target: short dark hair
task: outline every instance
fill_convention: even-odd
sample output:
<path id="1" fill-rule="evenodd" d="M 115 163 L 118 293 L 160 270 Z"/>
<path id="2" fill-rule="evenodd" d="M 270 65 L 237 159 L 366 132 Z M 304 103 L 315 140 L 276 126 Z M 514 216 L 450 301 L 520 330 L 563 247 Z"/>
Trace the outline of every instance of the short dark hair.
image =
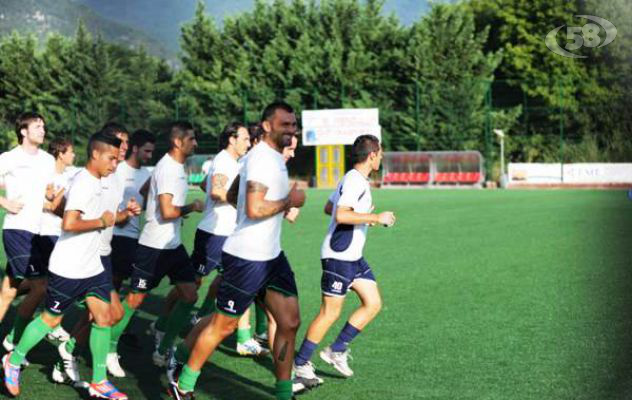
<path id="1" fill-rule="evenodd" d="M 351 157 L 352 155 L 352 163 L 354 164 L 361 163 L 367 160 L 368 156 L 373 152 L 379 152 L 380 148 L 380 144 L 379 140 L 376 136 L 372 135 L 361 135 L 356 138 L 352 146 Z"/>
<path id="2" fill-rule="evenodd" d="M 89 160 L 92 156 L 92 152 L 95 150 L 102 150 L 106 146 L 113 146 L 119 148 L 121 144 L 121 140 L 111 133 L 107 133 L 102 131 L 98 131 L 90 136 L 87 146 L 87 155 Z"/>
<path id="3" fill-rule="evenodd" d="M 261 141 L 264 132 L 262 126 L 260 122 L 256 123 L 253 123 L 249 124 L 247 128 L 249 133 L 250 139 L 251 144 L 254 145 L 256 141 L 257 142 Z"/>
<path id="4" fill-rule="evenodd" d="M 129 147 L 126 156 L 127 159 L 131 156 L 134 146 L 141 147 L 147 143 L 156 144 L 156 136 L 151 132 L 147 130 L 141 129 L 137 129 L 139 130 L 134 131 L 131 136 L 129 142 Z"/>
<path id="5" fill-rule="evenodd" d="M 23 137 L 21 133 L 21 129 L 27 129 L 30 123 L 35 122 L 33 121 L 40 120 L 45 121 L 43 117 L 39 114 L 35 112 L 31 111 L 32 112 L 25 112 L 18 116 L 16 120 L 15 126 L 15 130 L 17 138 L 19 144 L 22 144 L 23 140 Z"/>
<path id="6" fill-rule="evenodd" d="M 238 135 L 238 130 L 241 128 L 245 128 L 244 124 L 239 122 L 233 122 L 225 126 L 225 127 L 219 136 L 218 141 L 219 146 L 220 150 L 226 149 L 230 143 L 229 139 L 232 137 L 236 138 Z"/>
<path id="7" fill-rule="evenodd" d="M 107 122 L 101 129 L 101 133 L 102 132 L 106 134 L 110 134 L 114 136 L 118 133 L 123 133 L 129 135 L 129 132 L 125 126 L 119 123 L 113 121 L 109 121 L 111 122 Z"/>
<path id="8" fill-rule="evenodd" d="M 188 131 L 194 130 L 193 126 L 190 122 L 186 121 L 175 121 L 170 125 L 169 134 L 169 148 L 171 149 L 174 147 L 175 139 L 183 139 Z"/>
<path id="9" fill-rule="evenodd" d="M 48 153 L 52 155 L 56 160 L 60 154 L 64 154 L 68 149 L 68 148 L 72 146 L 72 141 L 66 138 L 54 138 L 49 144 L 48 149 Z"/>
<path id="10" fill-rule="evenodd" d="M 277 110 L 281 109 L 289 113 L 294 113 L 294 109 L 287 103 L 283 101 L 279 100 L 280 101 L 275 101 L 266 106 L 262 114 L 261 119 L 262 122 L 271 119 L 275 114 Z"/>

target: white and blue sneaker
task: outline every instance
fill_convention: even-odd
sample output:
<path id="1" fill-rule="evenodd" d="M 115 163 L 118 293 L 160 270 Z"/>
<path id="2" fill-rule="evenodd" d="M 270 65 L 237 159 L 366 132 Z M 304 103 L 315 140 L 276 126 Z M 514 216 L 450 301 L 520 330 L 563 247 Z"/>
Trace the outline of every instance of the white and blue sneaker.
<path id="1" fill-rule="evenodd" d="M 343 352 L 335 352 L 328 346 L 320 352 L 320 356 L 322 360 L 331 365 L 340 373 L 347 378 L 353 376 L 354 372 L 351 369 L 348 364 L 348 359 L 351 358 L 349 349 Z"/>

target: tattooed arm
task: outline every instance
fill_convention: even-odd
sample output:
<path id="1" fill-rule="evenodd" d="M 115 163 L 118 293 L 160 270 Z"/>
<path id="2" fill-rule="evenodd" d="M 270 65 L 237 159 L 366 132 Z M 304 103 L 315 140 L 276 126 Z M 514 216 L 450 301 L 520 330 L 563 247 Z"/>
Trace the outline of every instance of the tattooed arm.
<path id="1" fill-rule="evenodd" d="M 226 188 L 226 185 L 228 181 L 228 177 L 223 174 L 216 174 L 211 177 L 211 189 L 210 196 L 215 202 L 220 203 L 227 203 L 227 196 L 228 192 Z"/>
<path id="2" fill-rule="evenodd" d="M 290 200 L 289 196 L 283 199 L 275 201 L 265 200 L 265 196 L 268 190 L 268 187 L 256 181 L 247 181 L 246 188 L 246 213 L 249 219 L 261 219 L 266 218 L 287 210 L 290 208 Z"/>

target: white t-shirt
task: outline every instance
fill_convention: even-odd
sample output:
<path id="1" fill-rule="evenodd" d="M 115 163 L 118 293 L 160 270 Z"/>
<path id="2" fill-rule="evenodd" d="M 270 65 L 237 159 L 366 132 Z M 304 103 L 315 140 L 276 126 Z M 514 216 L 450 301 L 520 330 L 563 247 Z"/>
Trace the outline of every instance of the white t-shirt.
<path id="1" fill-rule="evenodd" d="M 240 165 L 226 150 L 222 150 L 215 158 L 207 176 L 206 185 L 206 193 L 207 193 L 204 212 L 198 228 L 214 235 L 227 236 L 233 232 L 236 226 L 237 212 L 233 206 L 227 203 L 223 203 L 217 204 L 210 196 L 212 184 L 212 176 L 221 174 L 227 177 L 226 190 L 230 188 L 234 180 L 239 173 Z"/>
<path id="2" fill-rule="evenodd" d="M 146 217 L 146 223 L 144 226 L 139 239 L 139 244 L 156 249 L 176 249 L 181 243 L 180 231 L 182 222 L 182 218 L 167 221 L 163 221 L 160 211 L 158 196 L 161 194 L 172 194 L 172 205 L 180 207 L 185 205 L 188 188 L 187 176 L 184 169 L 184 165 L 177 162 L 167 153 L 163 157 L 158 163 L 152 173 L 151 178 L 147 204 Z"/>
<path id="3" fill-rule="evenodd" d="M 281 252 L 280 240 L 283 217 L 282 212 L 264 219 L 252 220 L 247 217 L 245 210 L 247 181 L 253 181 L 265 185 L 268 189 L 265 196 L 265 200 L 276 201 L 285 199 L 289 192 L 289 184 L 288 173 L 283 156 L 264 142 L 261 142 L 252 149 L 244 161 L 244 166 L 240 172 L 240 183 L 237 210 L 237 226 L 235 230 L 226 241 L 223 250 L 232 255 L 244 259 L 254 261 L 266 261 L 276 258 Z"/>
<path id="4" fill-rule="evenodd" d="M 141 206 L 143 202 L 143 197 L 140 192 L 140 190 L 152 174 L 147 169 L 142 167 L 138 169 L 132 167 L 126 162 L 121 162 L 117 168 L 115 174 L 119 181 L 119 184 L 123 186 L 124 190 L 123 198 L 118 209 L 125 208 L 129 200 L 133 197 Z M 136 239 L 140 236 L 140 216 L 134 216 L 129 219 L 124 226 L 114 226 L 114 235 L 119 236 L 123 236 Z"/>
<path id="5" fill-rule="evenodd" d="M 47 185 L 53 183 L 55 172 L 55 160 L 51 155 L 40 149 L 33 155 L 26 153 L 20 145 L 0 155 L 0 176 L 4 177 L 5 189 L 5 197 L 10 200 L 14 200 L 23 203 L 23 207 L 20 212 L 16 214 L 6 213 L 2 229 L 14 229 L 28 231 L 35 234 L 39 234 L 40 230 Z"/>
<path id="6" fill-rule="evenodd" d="M 353 169 L 346 173 L 329 199 L 334 204 L 331 220 L 328 231 L 321 248 L 321 258 L 331 258 L 344 261 L 357 261 L 362 257 L 363 249 L 366 240 L 367 224 L 349 225 L 340 225 L 336 223 L 335 217 L 336 211 L 339 206 L 351 207 L 355 212 L 362 213 L 369 213 L 372 205 L 372 200 L 369 181 L 357 169 Z"/>
<path id="7" fill-rule="evenodd" d="M 123 197 L 123 188 L 114 172 L 107 177 L 101 178 L 102 192 L 102 212 L 109 211 L 113 213 L 115 218 Z M 109 256 L 112 250 L 111 245 L 114 227 L 108 227 L 102 231 L 100 247 L 99 251 L 101 256 Z"/>
<path id="8" fill-rule="evenodd" d="M 50 257 L 49 271 L 57 275 L 72 279 L 81 279 L 96 276 L 104 270 L 100 260 L 99 252 L 101 236 L 101 230 L 94 230 L 75 234 L 63 230 Z M 73 179 L 66 197 L 65 211 L 81 210 L 81 219 L 86 220 L 99 219 L 103 213 L 102 195 L 102 185 L 101 180 L 93 176 L 86 169 L 82 169 Z"/>
<path id="9" fill-rule="evenodd" d="M 51 212 L 43 212 L 40 235 L 45 236 L 59 236 L 61 233 L 62 218 Z M 61 173 L 56 173 L 53 182 L 55 194 L 60 191 L 58 190 L 65 189 L 64 196 L 65 198 L 66 196 L 73 177 L 81 170 L 75 167 L 68 167 Z"/>

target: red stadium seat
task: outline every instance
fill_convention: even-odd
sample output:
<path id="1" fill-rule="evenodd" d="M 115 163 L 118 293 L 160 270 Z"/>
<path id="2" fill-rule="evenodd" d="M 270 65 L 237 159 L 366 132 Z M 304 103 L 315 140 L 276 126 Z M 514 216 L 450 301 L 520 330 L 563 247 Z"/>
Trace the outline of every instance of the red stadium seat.
<path id="1" fill-rule="evenodd" d="M 434 181 L 437 182 L 444 183 L 442 182 L 447 182 L 448 177 L 446 173 L 441 172 L 437 172 L 434 177 Z"/>

